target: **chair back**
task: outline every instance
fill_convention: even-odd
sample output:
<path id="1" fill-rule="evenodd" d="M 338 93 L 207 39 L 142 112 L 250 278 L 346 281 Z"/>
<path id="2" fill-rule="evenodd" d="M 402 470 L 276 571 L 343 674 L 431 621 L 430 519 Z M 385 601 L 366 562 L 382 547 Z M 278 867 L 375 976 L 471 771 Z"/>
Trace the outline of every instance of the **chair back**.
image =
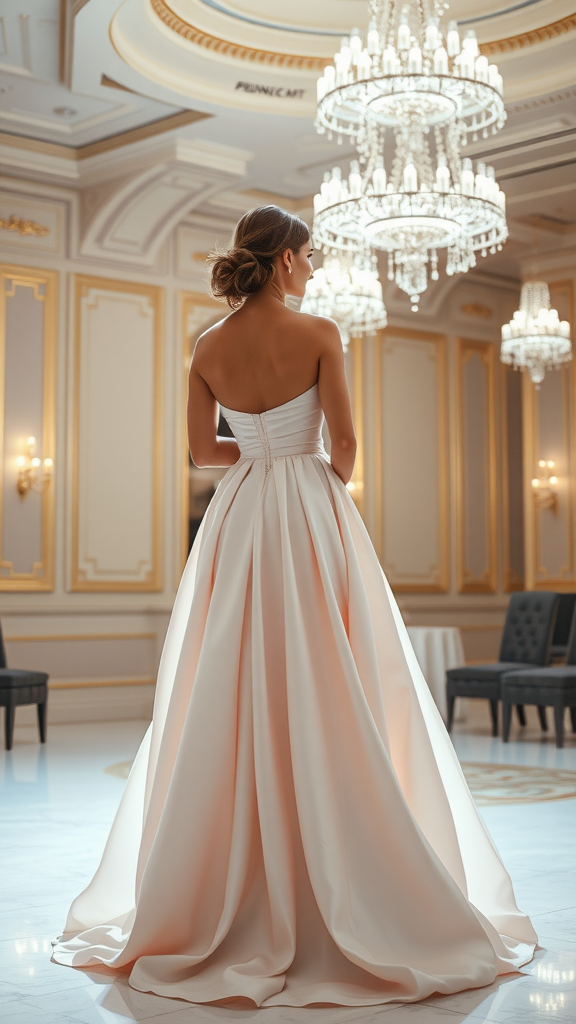
<path id="1" fill-rule="evenodd" d="M 511 594 L 503 634 L 499 660 L 505 662 L 517 662 L 539 666 L 548 664 L 552 639 L 559 603 L 559 595 L 553 592 L 541 591 L 529 591 Z"/>
<path id="2" fill-rule="evenodd" d="M 567 646 L 569 641 L 576 602 L 576 593 L 563 593 L 559 595 L 559 606 L 552 641 L 552 648 L 551 652 L 553 657 L 565 656 L 567 651 Z"/>
<path id="3" fill-rule="evenodd" d="M 5 648 L 2 631 L 1 624 L 0 625 L 0 668 L 7 668 L 7 664 Z"/>
<path id="4" fill-rule="evenodd" d="M 576 608 L 575 608 L 572 619 L 571 629 L 566 650 L 566 664 L 571 665 L 576 665 Z"/>

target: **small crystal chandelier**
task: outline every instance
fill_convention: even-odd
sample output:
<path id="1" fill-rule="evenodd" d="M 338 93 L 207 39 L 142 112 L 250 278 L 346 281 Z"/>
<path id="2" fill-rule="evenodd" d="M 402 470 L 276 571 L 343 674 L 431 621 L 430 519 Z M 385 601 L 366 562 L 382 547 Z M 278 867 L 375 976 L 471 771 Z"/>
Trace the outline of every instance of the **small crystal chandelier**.
<path id="1" fill-rule="evenodd" d="M 300 311 L 332 318 L 338 323 L 345 352 L 351 337 L 374 333 L 387 325 L 387 314 L 383 299 L 375 258 L 365 253 L 326 256 L 322 267 L 318 269 L 308 283 Z"/>
<path id="2" fill-rule="evenodd" d="M 438 27 L 447 4 L 438 0 L 414 0 L 402 6 L 394 0 L 369 0 L 372 17 L 365 46 L 355 29 L 318 82 L 318 132 L 350 137 L 358 148 L 359 160 L 352 161 L 347 181 L 338 167 L 327 173 L 315 201 L 314 235 L 325 252 L 353 251 L 363 244 L 388 252 L 389 278 L 410 296 L 415 311 L 429 279 L 438 279 L 438 250 L 447 250 L 446 273 L 465 272 L 475 265 L 477 251 L 483 255 L 500 249 L 507 236 L 504 196 L 497 185 L 493 168 L 461 157 L 460 151 L 470 133 L 473 139 L 496 132 L 505 122 L 501 75 L 480 53 L 474 32 L 468 32 L 461 43 L 456 22 L 450 22 L 445 37 Z M 393 131 L 393 146 L 385 145 L 386 128 Z"/>
<path id="3" fill-rule="evenodd" d="M 534 384 L 538 387 L 544 378 L 546 370 L 559 367 L 573 358 L 570 337 L 570 324 L 566 321 L 559 321 L 557 309 L 550 309 L 550 297 L 548 285 L 542 281 L 531 281 L 522 284 L 520 306 L 509 323 L 502 326 L 501 360 L 504 364 L 513 365 L 515 369 L 527 369 Z"/>

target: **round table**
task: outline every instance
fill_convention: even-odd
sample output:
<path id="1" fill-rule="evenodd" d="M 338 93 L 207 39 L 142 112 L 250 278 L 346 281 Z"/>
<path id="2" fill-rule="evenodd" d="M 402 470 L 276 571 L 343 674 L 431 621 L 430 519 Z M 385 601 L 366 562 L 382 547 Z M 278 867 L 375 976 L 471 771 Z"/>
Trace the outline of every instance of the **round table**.
<path id="1" fill-rule="evenodd" d="M 445 688 L 446 684 L 446 669 L 465 665 L 465 660 L 460 630 L 456 627 L 407 626 L 407 630 L 418 661 L 435 702 L 445 722 L 447 715 Z M 458 717 L 463 717 L 464 707 Z M 464 701 L 457 702 L 463 706 Z"/>

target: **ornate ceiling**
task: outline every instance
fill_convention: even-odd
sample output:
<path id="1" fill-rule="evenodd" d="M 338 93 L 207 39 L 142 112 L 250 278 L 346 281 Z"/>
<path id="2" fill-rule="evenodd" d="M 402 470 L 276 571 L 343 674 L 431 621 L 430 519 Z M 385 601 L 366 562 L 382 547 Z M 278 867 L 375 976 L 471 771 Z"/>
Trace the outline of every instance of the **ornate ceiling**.
<path id="1" fill-rule="evenodd" d="M 237 192 L 269 193 L 304 209 L 328 165 L 347 160 L 352 152 L 317 135 L 313 127 L 318 70 L 331 58 L 340 35 L 367 22 L 367 0 L 165 0 L 5 0 L 0 15 L 0 167 L 5 176 L 35 177 L 81 189 L 85 211 L 107 190 L 119 197 L 122 190 L 105 182 L 137 180 L 142 208 L 153 179 L 181 196 L 163 220 L 169 227 L 186 207 L 188 188 L 191 210 L 210 187 L 210 173 Z M 463 25 L 473 26 L 484 51 L 497 62 L 504 78 L 508 120 L 505 129 L 492 139 L 470 146 L 470 152 L 493 163 L 507 198 L 511 237 L 502 253 L 483 261 L 483 272 L 518 277 L 530 249 L 564 254 L 576 244 L 576 0 L 453 0 L 450 13 Z M 233 218 L 244 201 L 220 195 L 217 216 Z M 85 245 L 104 247 L 106 224 L 93 222 Z M 204 199 L 205 217 L 216 216 L 216 198 Z"/>

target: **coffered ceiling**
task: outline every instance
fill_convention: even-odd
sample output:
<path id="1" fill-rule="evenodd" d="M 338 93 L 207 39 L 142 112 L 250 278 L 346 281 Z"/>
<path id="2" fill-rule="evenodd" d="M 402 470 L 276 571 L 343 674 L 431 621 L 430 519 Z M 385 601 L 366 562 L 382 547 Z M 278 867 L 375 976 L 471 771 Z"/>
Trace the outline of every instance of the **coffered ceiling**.
<path id="1" fill-rule="evenodd" d="M 349 158 L 352 149 L 323 140 L 314 130 L 315 81 L 322 66 L 330 59 L 342 34 L 367 22 L 367 0 L 201 0 L 0 0 L 0 170 L 10 176 L 23 174 L 94 191 L 102 180 L 142 174 L 162 160 L 171 175 L 182 166 L 211 166 L 238 190 L 256 190 L 303 203 L 316 190 L 326 167 Z M 576 245 L 576 0 L 476 0 L 452 0 L 450 14 L 464 27 L 474 27 L 482 48 L 503 72 L 508 121 L 499 135 L 470 147 L 470 154 L 492 162 L 507 197 L 511 236 L 502 253 L 481 262 L 480 270 L 518 277 L 531 252 L 567 251 Z"/>

